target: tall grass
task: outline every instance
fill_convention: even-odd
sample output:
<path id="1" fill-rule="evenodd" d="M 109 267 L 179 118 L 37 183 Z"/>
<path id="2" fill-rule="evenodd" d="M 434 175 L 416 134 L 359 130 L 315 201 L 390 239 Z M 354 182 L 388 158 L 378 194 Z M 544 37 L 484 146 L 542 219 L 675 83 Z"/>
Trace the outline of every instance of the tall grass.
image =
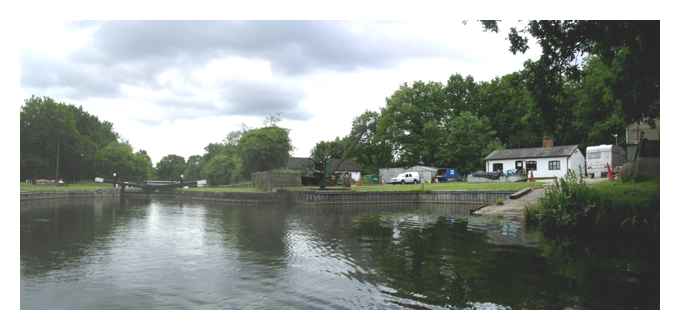
<path id="1" fill-rule="evenodd" d="M 659 206 L 660 194 L 658 181 L 632 182 L 606 182 L 590 186 L 573 174 L 569 174 L 564 178 L 558 180 L 556 184 L 546 189 L 545 197 L 536 206 L 526 209 L 526 216 L 528 224 L 538 226 L 547 237 L 570 237 L 591 238 L 637 236 L 658 237 L 659 229 Z"/>

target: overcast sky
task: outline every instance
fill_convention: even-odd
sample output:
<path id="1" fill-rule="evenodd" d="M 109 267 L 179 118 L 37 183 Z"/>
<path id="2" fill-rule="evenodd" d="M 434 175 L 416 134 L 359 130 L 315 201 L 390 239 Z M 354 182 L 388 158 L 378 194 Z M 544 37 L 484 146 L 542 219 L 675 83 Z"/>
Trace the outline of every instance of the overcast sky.
<path id="1" fill-rule="evenodd" d="M 511 55 L 504 25 L 499 34 L 484 32 L 478 22 L 447 21 L 387 22 L 292 22 L 247 21 L 243 22 L 174 21 L 139 22 L 118 22 L 39 23 L 30 30 L 21 54 L 21 85 L 25 99 L 31 95 L 48 96 L 59 101 L 82 105 L 85 110 L 114 124 L 114 129 L 136 149 L 147 150 L 155 164 L 164 155 L 174 153 L 185 157 L 202 153 L 208 143 L 221 141 L 229 132 L 245 127 L 259 127 L 268 114 L 278 114 L 282 119 L 279 125 L 290 129 L 295 156 L 307 156 L 316 142 L 342 136 L 349 132 L 352 119 L 366 110 L 380 110 L 386 100 L 401 84 L 418 80 L 445 82 L 451 74 L 471 75 L 477 80 L 486 80 L 521 69 L 524 60 L 538 57 L 539 51 L 535 46 L 525 55 Z"/>

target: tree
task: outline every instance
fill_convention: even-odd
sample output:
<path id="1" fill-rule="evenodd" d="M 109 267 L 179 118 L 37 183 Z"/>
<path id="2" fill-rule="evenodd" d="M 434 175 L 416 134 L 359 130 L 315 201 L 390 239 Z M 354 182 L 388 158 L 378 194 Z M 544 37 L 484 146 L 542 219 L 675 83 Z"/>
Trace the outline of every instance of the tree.
<path id="1" fill-rule="evenodd" d="M 149 169 L 151 160 L 145 157 L 145 152 L 133 153 L 133 150 L 129 143 L 123 142 L 113 141 L 103 148 L 99 150 L 96 155 L 97 167 L 97 172 L 101 175 L 107 177 L 112 177 L 113 173 L 116 173 L 117 177 L 124 180 L 142 181 L 149 178 L 150 173 Z"/>
<path id="2" fill-rule="evenodd" d="M 222 185 L 231 183 L 236 181 L 240 178 L 241 168 L 241 162 L 236 154 L 220 153 L 211 158 L 202 167 L 200 173 L 202 177 L 207 179 L 210 185 Z"/>
<path id="3" fill-rule="evenodd" d="M 579 142 L 583 146 L 587 145 L 612 144 L 616 142 L 615 133 L 620 137 L 624 136 L 626 126 L 620 100 L 618 100 L 614 92 L 614 84 L 617 72 L 596 56 L 590 56 L 584 66 L 582 78 L 574 92 L 575 101 L 574 108 L 575 121 L 577 126 L 575 130 L 579 132 L 587 132 Z"/>
<path id="4" fill-rule="evenodd" d="M 438 142 L 439 149 L 438 150 L 439 159 L 437 163 L 442 167 L 452 167 L 463 173 L 470 173 L 481 168 L 483 164 L 482 159 L 492 151 L 503 147 L 496 137 L 491 125 L 487 118 L 478 116 L 468 111 L 464 111 L 455 115 L 451 121 L 447 122 L 445 127 L 446 133 L 446 137 Z"/>
<path id="5" fill-rule="evenodd" d="M 280 168 L 286 165 L 292 147 L 288 130 L 280 127 L 271 126 L 253 129 L 243 133 L 238 142 L 238 153 L 241 159 L 243 172 L 248 176 L 254 172 L 263 171 Z"/>
<path id="6" fill-rule="evenodd" d="M 178 180 L 180 176 L 184 171 L 186 165 L 185 161 L 183 157 L 176 155 L 172 154 L 163 157 L 156 165 L 156 174 L 159 179 L 164 180 Z"/>
<path id="7" fill-rule="evenodd" d="M 111 123 L 102 121 L 73 105 L 57 102 L 50 98 L 33 96 L 26 100 L 21 109 L 20 120 L 21 178 L 53 177 L 57 176 L 72 181 L 84 179 L 91 179 L 95 174 L 95 155 L 97 151 L 112 142 L 117 140 L 118 136 L 112 129 Z"/>
<path id="8" fill-rule="evenodd" d="M 135 173 L 140 173 L 141 180 L 154 178 L 155 172 L 153 166 L 153 164 L 149 156 L 145 150 L 140 150 L 134 154 L 134 163 Z"/>
<path id="9" fill-rule="evenodd" d="M 510 148 L 531 147 L 540 145 L 543 129 L 540 114 L 525 81 L 525 75 L 521 72 L 515 72 L 493 80 L 479 83 L 478 95 L 480 100 L 477 115 L 487 117 L 498 138 L 502 143 Z"/>
<path id="10" fill-rule="evenodd" d="M 432 165 L 438 158 L 436 154 L 438 149 L 437 141 L 441 140 L 442 129 L 443 125 L 454 112 L 447 105 L 443 84 L 436 82 L 427 82 L 417 81 L 411 86 L 404 84 L 391 96 L 386 101 L 386 107 L 381 110 L 380 119 L 377 126 L 377 134 L 383 137 L 386 143 L 391 146 L 391 151 L 396 157 L 396 165 L 408 165 L 421 164 Z"/>
<path id="11" fill-rule="evenodd" d="M 392 149 L 386 142 L 384 138 L 378 134 L 378 123 L 380 119 L 380 113 L 372 111 L 366 111 L 354 119 L 352 125 L 352 129 L 347 139 L 354 144 L 348 152 L 348 156 L 356 160 L 361 165 L 364 172 L 371 173 L 377 173 L 379 168 L 391 166 L 393 160 Z"/>
<path id="12" fill-rule="evenodd" d="M 188 158 L 186 162 L 186 166 L 183 173 L 186 180 L 199 180 L 202 178 L 201 174 L 201 170 L 203 163 L 203 157 L 199 155 L 193 155 Z"/>
<path id="13" fill-rule="evenodd" d="M 347 144 L 345 139 L 341 139 L 336 136 L 336 139 L 331 141 L 321 141 L 316 144 L 312 149 L 311 153 L 311 157 L 314 163 L 315 168 L 320 171 L 325 171 L 331 159 L 342 159 L 345 155 Z"/>
<path id="14" fill-rule="evenodd" d="M 591 55 L 598 56 L 604 64 L 617 71 L 613 84 L 613 90 L 616 97 L 621 103 L 622 114 L 626 124 L 641 120 L 648 121 L 659 116 L 660 84 L 660 28 L 659 21 L 568 21 L 529 21 L 523 29 L 512 28 L 509 34 L 510 49 L 513 53 L 524 52 L 529 48 L 527 34 L 535 38 L 542 49 L 542 55 L 533 71 L 538 81 L 551 81 L 562 75 L 577 79 L 583 72 L 584 58 Z M 498 32 L 497 21 L 482 21 L 485 29 Z"/>

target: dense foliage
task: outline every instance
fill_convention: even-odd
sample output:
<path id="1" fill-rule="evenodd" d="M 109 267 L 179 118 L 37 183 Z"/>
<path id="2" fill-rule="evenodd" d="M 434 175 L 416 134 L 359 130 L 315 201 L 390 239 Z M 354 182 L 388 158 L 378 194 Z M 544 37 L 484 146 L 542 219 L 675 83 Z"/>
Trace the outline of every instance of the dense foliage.
<path id="1" fill-rule="evenodd" d="M 285 166 L 288 160 L 290 151 L 292 151 L 292 145 L 290 141 L 288 130 L 275 126 L 270 126 L 246 131 L 240 138 L 238 144 L 238 152 L 242 161 L 244 174 L 248 177 L 252 172 L 264 171 L 279 168 Z"/>
<path id="2" fill-rule="evenodd" d="M 570 238 L 575 237 L 595 239 L 603 239 L 613 237 L 623 237 L 630 235 L 638 237 L 643 236 L 654 238 L 659 236 L 660 202 L 659 182 L 655 181 L 628 183 L 621 182 L 609 183 L 602 183 L 591 186 L 587 185 L 572 174 L 559 180 L 554 186 L 546 189 L 545 197 L 541 199 L 538 205 L 527 210 L 527 219 L 528 223 L 539 226 L 546 236 L 553 238 Z"/>
<path id="3" fill-rule="evenodd" d="M 186 167 L 186 163 L 184 158 L 177 155 L 172 154 L 163 157 L 156 165 L 156 169 L 157 177 L 162 180 L 178 180 L 183 173 Z"/>
<path id="4" fill-rule="evenodd" d="M 67 181 L 90 180 L 95 176 L 110 176 L 114 172 L 118 172 L 122 178 L 141 179 L 150 177 L 153 173 L 153 167 L 147 154 L 143 150 L 135 153 L 128 143 L 120 140 L 111 123 L 100 120 L 96 117 L 73 105 L 57 102 L 47 97 L 31 97 L 25 101 L 20 114 L 20 161 L 21 179 L 62 178 Z"/>

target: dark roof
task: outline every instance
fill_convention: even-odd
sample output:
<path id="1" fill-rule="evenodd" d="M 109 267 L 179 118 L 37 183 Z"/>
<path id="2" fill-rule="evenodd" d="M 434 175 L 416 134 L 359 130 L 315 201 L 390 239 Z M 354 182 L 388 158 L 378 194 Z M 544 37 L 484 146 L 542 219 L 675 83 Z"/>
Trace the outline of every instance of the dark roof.
<path id="1" fill-rule="evenodd" d="M 519 159 L 532 158 L 540 158 L 557 157 L 570 156 L 578 147 L 578 145 L 567 145 L 565 146 L 555 146 L 548 148 L 539 147 L 537 148 L 525 148 L 509 149 L 495 150 L 485 157 L 485 160 Z"/>
<path id="2" fill-rule="evenodd" d="M 297 157 L 290 157 L 288 160 L 286 168 L 289 169 L 298 170 L 302 170 L 313 169 L 314 167 L 314 163 L 312 159 L 311 158 Z"/>
<path id="3" fill-rule="evenodd" d="M 360 171 L 361 168 L 360 165 L 353 160 L 349 159 L 342 160 L 342 163 L 340 159 L 331 159 L 328 165 L 332 171 L 334 169 L 337 171 Z M 311 158 L 299 157 L 290 157 L 287 164 L 286 168 L 296 170 L 305 170 L 314 169 L 314 162 Z"/>
<path id="4" fill-rule="evenodd" d="M 350 159 L 346 159 L 342 161 L 339 159 L 331 159 L 330 162 L 330 168 L 331 170 L 340 171 L 350 171 L 357 172 L 361 170 L 361 168 L 359 164 L 354 161 Z"/>

